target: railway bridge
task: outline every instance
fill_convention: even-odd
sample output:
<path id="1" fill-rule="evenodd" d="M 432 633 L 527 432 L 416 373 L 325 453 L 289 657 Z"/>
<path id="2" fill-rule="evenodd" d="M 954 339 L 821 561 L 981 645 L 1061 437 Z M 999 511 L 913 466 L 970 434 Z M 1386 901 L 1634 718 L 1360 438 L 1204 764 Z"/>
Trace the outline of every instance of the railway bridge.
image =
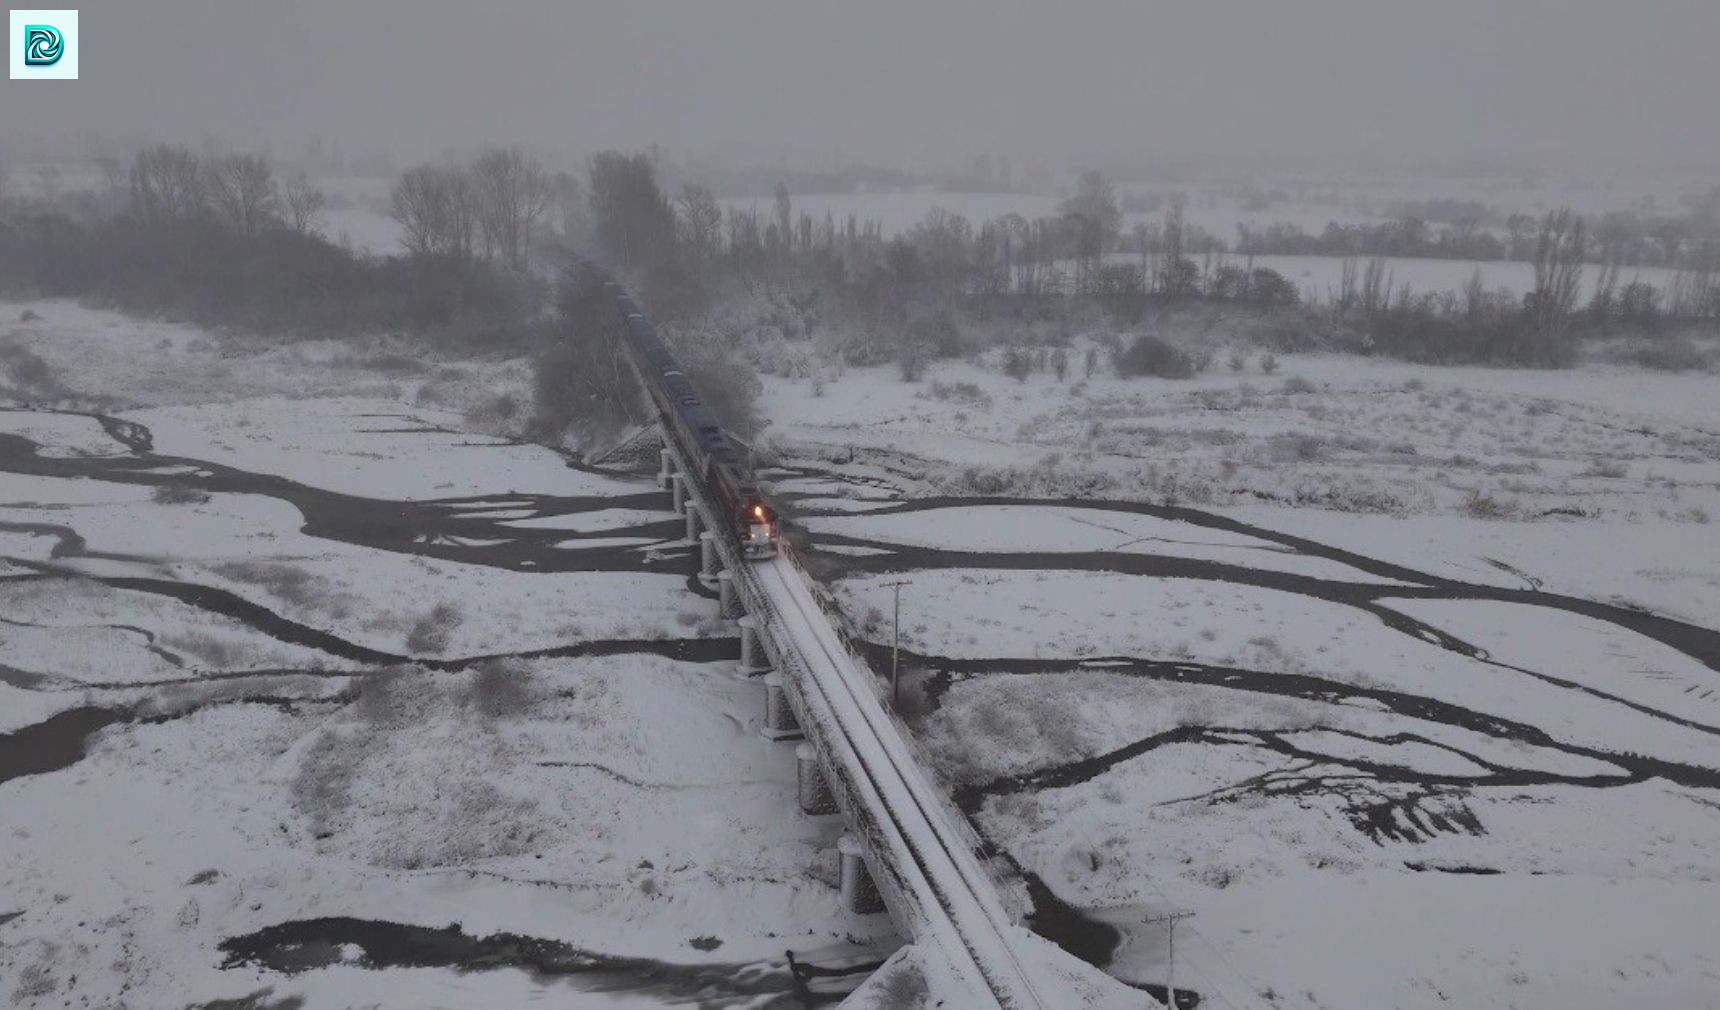
<path id="1" fill-rule="evenodd" d="M 699 547 L 702 580 L 716 588 L 724 616 L 737 619 L 742 645 L 739 674 L 759 679 L 765 692 L 762 733 L 773 740 L 799 741 L 800 807 L 807 816 L 841 815 L 848 829 L 840 844 L 843 898 L 854 912 L 885 910 L 912 947 L 932 995 L 945 1007 L 1065 1008 L 1158 1006 L 1143 992 L 1126 986 L 1013 921 L 977 849 L 977 837 L 914 759 L 902 725 L 884 704 L 879 681 L 846 644 L 786 543 L 774 557 L 751 560 L 718 523 L 723 517 L 696 464 L 665 430 L 659 475 L 685 519 L 687 540 Z M 642 386 L 649 378 L 634 370 Z"/>

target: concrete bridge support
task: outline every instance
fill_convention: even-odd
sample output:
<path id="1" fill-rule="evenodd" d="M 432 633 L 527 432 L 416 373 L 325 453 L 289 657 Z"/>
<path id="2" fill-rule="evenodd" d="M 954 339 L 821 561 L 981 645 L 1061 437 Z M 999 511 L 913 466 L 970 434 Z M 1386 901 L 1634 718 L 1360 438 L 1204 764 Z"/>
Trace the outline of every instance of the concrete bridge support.
<path id="1" fill-rule="evenodd" d="M 802 743 L 796 747 L 798 795 L 799 807 L 806 815 L 819 816 L 836 813 L 838 809 L 834 794 L 829 785 L 815 747 L 810 743 Z"/>
<path id="2" fill-rule="evenodd" d="M 766 693 L 765 717 L 760 733 L 770 740 L 784 740 L 797 739 L 803 736 L 788 699 L 782 675 L 776 671 L 765 675 L 763 679 Z"/>
<path id="3" fill-rule="evenodd" d="M 680 472 L 673 472 L 670 476 L 670 489 L 672 493 L 672 506 L 674 511 L 681 512 L 687 510 L 688 492 L 687 494 L 688 480 L 685 474 Z"/>
<path id="4" fill-rule="evenodd" d="M 719 597 L 719 614 L 726 620 L 734 620 L 745 613 L 735 584 L 734 573 L 727 569 L 717 572 L 716 578 Z"/>
<path id="5" fill-rule="evenodd" d="M 696 506 L 689 500 L 686 504 L 684 514 L 686 539 L 690 544 L 698 545 L 703 527 L 702 517 Z M 701 564 L 704 565 L 704 558 L 701 554 Z"/>
<path id="6" fill-rule="evenodd" d="M 837 842 L 840 861 L 840 894 L 843 907 L 852 914 L 865 915 L 878 913 L 884 911 L 884 904 L 873 878 L 865 863 L 865 859 L 858 840 L 850 834 L 843 834 Z"/>
<path id="7" fill-rule="evenodd" d="M 666 447 L 659 450 L 659 463 L 658 482 L 660 487 L 666 490 L 671 489 L 671 483 L 675 475 L 675 470 L 672 455 Z"/>
<path id="8" fill-rule="evenodd" d="M 700 565 L 699 580 L 708 587 L 714 587 L 717 583 L 717 576 L 721 569 L 721 563 L 716 546 L 716 533 L 707 530 L 696 534 L 695 542 L 700 546 Z M 697 513 L 695 509 L 689 511 L 689 531 L 695 529 L 693 517 Z"/>
<path id="9" fill-rule="evenodd" d="M 735 669 L 736 677 L 747 679 L 770 672 L 771 668 L 761 640 L 758 619 L 750 615 L 740 617 L 737 622 L 740 635 L 740 659 Z"/>

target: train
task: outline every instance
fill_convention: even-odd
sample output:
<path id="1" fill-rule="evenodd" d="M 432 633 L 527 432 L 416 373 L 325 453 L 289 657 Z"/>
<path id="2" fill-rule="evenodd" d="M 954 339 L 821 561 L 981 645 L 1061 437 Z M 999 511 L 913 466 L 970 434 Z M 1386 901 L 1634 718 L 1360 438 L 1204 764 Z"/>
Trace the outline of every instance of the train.
<path id="1" fill-rule="evenodd" d="M 637 304 L 621 285 L 610 279 L 606 284 L 621 316 L 621 343 L 661 422 L 666 437 L 674 441 L 683 461 L 697 470 L 721 515 L 718 534 L 730 538 L 746 559 L 762 559 L 776 556 L 780 541 L 779 515 L 752 477 L 734 441 L 700 397 Z"/>

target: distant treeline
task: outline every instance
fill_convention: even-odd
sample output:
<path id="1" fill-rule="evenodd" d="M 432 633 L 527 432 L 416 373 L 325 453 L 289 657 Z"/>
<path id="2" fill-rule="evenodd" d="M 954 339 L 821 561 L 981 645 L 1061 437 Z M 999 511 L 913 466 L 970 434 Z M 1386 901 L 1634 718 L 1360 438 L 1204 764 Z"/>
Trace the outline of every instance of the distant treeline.
<path id="1" fill-rule="evenodd" d="M 1244 255 L 1292 255 L 1413 257 L 1481 261 L 1509 260 L 1530 261 L 1534 257 L 1540 221 L 1524 213 L 1506 216 L 1497 231 L 1484 226 L 1480 214 L 1437 226 L 1419 216 L 1405 216 L 1391 221 L 1345 225 L 1330 223 L 1316 235 L 1296 225 L 1280 223 L 1257 229 L 1239 225 L 1235 252 Z M 1585 237 L 1584 260 L 1596 264 L 1700 269 L 1712 264 L 1720 249 L 1720 189 L 1696 206 L 1688 219 L 1654 218 L 1624 212 L 1604 214 Z"/>
<path id="2" fill-rule="evenodd" d="M 994 343 L 1065 342 L 1097 321 L 1118 330 L 1136 326 L 1150 308 L 1187 303 L 1233 306 L 1271 324 L 1277 346 L 1328 346 L 1436 360 L 1554 364 L 1572 359 L 1576 342 L 1593 333 L 1654 332 L 1720 321 L 1720 247 L 1708 238 L 1720 194 L 1679 225 L 1609 216 L 1595 229 L 1569 211 L 1506 219 L 1504 238 L 1466 222 L 1432 227 L 1413 217 L 1377 225 L 1329 228 L 1317 238 L 1288 227 L 1243 232 L 1237 251 L 1184 220 L 1180 202 L 1164 204 L 1162 219 L 1123 230 L 1123 206 L 1111 181 L 1087 172 L 1054 213 L 1031 219 L 1013 213 L 978 223 L 937 208 L 901 235 L 886 238 L 878 221 L 797 211 L 788 185 L 779 183 L 766 210 L 723 208 L 711 187 L 689 184 L 667 192 L 649 153 L 600 152 L 579 176 L 549 170 L 517 148 L 490 149 L 467 161 L 416 165 L 396 177 L 388 202 L 403 237 L 400 255 L 371 255 L 329 241 L 322 233 L 327 200 L 303 175 L 280 181 L 260 156 L 201 156 L 184 148 L 160 145 L 140 151 L 129 166 L 103 160 L 98 189 L 33 199 L 0 196 L 0 292 L 72 296 L 132 311 L 275 332 L 337 333 L 399 328 L 472 350 L 528 347 L 579 322 L 555 315 L 550 283 L 564 249 L 586 248 L 633 283 L 683 354 L 730 350 L 750 336 L 711 321 L 710 310 L 742 295 L 773 305 L 771 327 L 786 342 L 840 333 L 834 352 L 855 365 L 894 360 L 911 379 L 927 360 Z M 1534 281 L 1527 294 L 1488 291 L 1477 277 L 1461 292 L 1420 292 L 1394 282 L 1388 257 L 1429 255 L 1467 259 L 1520 258 L 1533 265 Z M 1302 306 L 1295 285 L 1247 257 L 1268 252 L 1312 252 L 1346 257 L 1344 281 L 1326 303 Z M 1618 264 L 1651 255 L 1681 268 L 1667 287 L 1619 283 Z M 778 346 L 765 355 L 771 362 L 798 355 Z"/>
<path id="3" fill-rule="evenodd" d="M 0 199 L 0 291 L 19 296 L 70 296 L 127 311 L 265 332 L 332 335 L 381 330 L 406 330 L 479 347 L 517 345 L 539 330 L 548 287 L 529 267 L 533 246 L 557 239 L 549 211 L 578 194 L 577 182 L 547 173 L 515 148 L 485 151 L 467 165 L 426 166 L 403 173 L 393 197 L 405 234 L 405 256 L 372 256 L 329 241 L 321 232 L 328 199 L 302 175 L 277 180 L 267 160 L 255 155 L 203 156 L 181 147 L 158 145 L 140 150 L 129 166 L 103 161 L 100 189 L 35 199 Z M 456 193 L 458 208 L 442 200 Z"/>
<path id="4" fill-rule="evenodd" d="M 835 321 L 850 335 L 840 351 L 853 364 L 894 359 L 911 379 L 926 359 L 973 349 L 975 331 L 1001 335 L 1045 332 L 1001 320 L 1071 318 L 1055 303 L 1086 302 L 1100 306 L 1120 326 L 1134 325 L 1148 306 L 1202 301 L 1246 306 L 1279 319 L 1274 340 L 1285 348 L 1323 346 L 1436 361 L 1556 365 L 1573 360 L 1579 340 L 1592 335 L 1663 332 L 1686 324 L 1711 328 L 1720 317 L 1719 246 L 1661 243 L 1664 254 L 1686 266 L 1666 289 L 1618 281 L 1621 256 L 1608 253 L 1604 267 L 1591 265 L 1598 251 L 1625 249 L 1616 233 L 1597 241 L 1584 220 L 1566 209 L 1512 222 L 1511 244 L 1477 247 L 1483 231 L 1395 223 L 1363 229 L 1329 229 L 1330 247 L 1289 250 L 1329 252 L 1347 258 L 1343 283 L 1326 304 L 1299 307 L 1296 287 L 1275 271 L 1226 255 L 1223 242 L 1184 223 L 1180 204 L 1171 203 L 1160 222 L 1138 224 L 1123 236 L 1123 211 L 1113 185 L 1099 173 L 1086 173 L 1056 214 L 1029 220 L 1015 213 L 978 223 L 937 208 L 902 234 L 886 239 L 875 226 L 795 211 L 788 188 L 780 185 L 768 212 L 719 208 L 710 190 L 688 185 L 674 198 L 660 190 L 649 158 L 611 154 L 595 159 L 591 175 L 595 238 L 604 258 L 640 278 L 647 305 L 670 322 L 697 319 L 716 293 L 738 286 L 750 291 L 788 292 L 778 300 L 792 319 L 780 331 L 807 334 L 820 319 Z M 1533 268 L 1533 283 L 1525 294 L 1485 289 L 1478 274 L 1459 292 L 1420 292 L 1394 281 L 1387 255 L 1424 255 L 1434 248 L 1475 260 L 1477 249 L 1522 256 Z M 1598 270 L 1593 284 L 1585 284 L 1584 270 Z"/>

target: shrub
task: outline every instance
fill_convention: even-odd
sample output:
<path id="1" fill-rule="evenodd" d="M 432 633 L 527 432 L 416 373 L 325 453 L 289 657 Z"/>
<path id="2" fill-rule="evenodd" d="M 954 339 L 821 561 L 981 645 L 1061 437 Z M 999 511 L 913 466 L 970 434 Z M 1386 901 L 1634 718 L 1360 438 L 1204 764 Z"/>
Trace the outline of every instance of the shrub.
<path id="1" fill-rule="evenodd" d="M 1508 519 L 1516 513 L 1515 507 L 1508 501 L 1477 491 L 1471 491 L 1467 496 L 1463 507 L 1466 514 L 1474 518 L 1485 519 Z"/>
<path id="2" fill-rule="evenodd" d="M 918 382 L 923 376 L 925 360 L 920 349 L 913 346 L 904 346 L 898 353 L 897 360 L 899 376 L 902 381 L 912 383 Z"/>
<path id="3" fill-rule="evenodd" d="M 187 630 L 169 637 L 168 644 L 176 651 L 189 654 L 216 669 L 227 669 L 236 666 L 245 657 L 246 649 L 242 646 L 208 633 L 195 630 Z"/>
<path id="4" fill-rule="evenodd" d="M 354 706 L 357 715 L 374 725 L 384 727 L 395 727 L 405 723 L 413 693 L 410 681 L 417 672 L 414 667 L 392 666 L 380 669 L 366 676 L 359 682 L 358 693 Z"/>
<path id="5" fill-rule="evenodd" d="M 151 495 L 153 501 L 162 504 L 206 504 L 211 498 L 210 494 L 182 480 L 172 479 L 156 486 Z"/>
<path id="6" fill-rule="evenodd" d="M 366 355 L 342 354 L 330 360 L 330 367 L 349 370 L 367 370 L 398 377 L 418 374 L 428 370 L 428 366 L 419 359 L 402 353 L 377 351 Z"/>
<path id="7" fill-rule="evenodd" d="M 12 344 L 0 345 L 0 363 L 4 364 L 6 377 L 18 391 L 28 397 L 58 399 L 69 395 L 69 390 L 61 381 L 57 372 L 41 357 L 28 349 Z"/>
<path id="8" fill-rule="evenodd" d="M 1275 355 L 1269 353 L 1262 356 L 1260 360 L 1260 366 L 1262 373 L 1269 375 L 1276 373 L 1279 367 L 1279 363 Z"/>
<path id="9" fill-rule="evenodd" d="M 424 617 L 415 622 L 406 638 L 406 648 L 415 653 L 440 653 L 446 649 L 450 633 L 462 621 L 462 615 L 456 606 L 446 603 L 439 603 Z"/>
<path id="10" fill-rule="evenodd" d="M 934 379 L 930 391 L 932 396 L 939 400 L 950 400 L 978 405 L 989 405 L 992 399 L 976 384 L 968 382 L 945 383 Z"/>
<path id="11" fill-rule="evenodd" d="M 233 580 L 260 585 L 282 600 L 295 605 L 304 606 L 323 601 L 327 598 L 327 587 L 324 580 L 300 568 L 285 564 L 250 561 L 235 561 L 217 564 L 213 570 Z"/>
<path id="12" fill-rule="evenodd" d="M 515 423 L 522 415 L 522 408 L 516 397 L 509 393 L 502 393 L 479 404 L 466 412 L 465 420 L 473 429 L 491 434 L 511 434 L 515 429 Z"/>
<path id="13" fill-rule="evenodd" d="M 348 736 L 331 729 L 324 729 L 302 754 L 299 767 L 290 788 L 295 808 L 308 819 L 310 831 L 318 839 L 330 837 L 349 824 L 354 779 L 368 749 L 363 735 Z"/>
<path id="14" fill-rule="evenodd" d="M 1269 443 L 1278 459 L 1306 462 L 1319 460 L 1326 455 L 1327 443 L 1322 439 L 1311 435 L 1298 433 L 1273 436 Z"/>
<path id="15" fill-rule="evenodd" d="M 1301 376 L 1291 376 L 1285 380 L 1281 388 L 1282 392 L 1289 394 L 1306 394 L 1316 392 L 1317 388 L 1313 382 Z"/>
<path id="16" fill-rule="evenodd" d="M 1013 347 L 1004 350 L 1002 362 L 1002 369 L 1005 374 L 1019 381 L 1024 381 L 1033 369 L 1034 361 L 1032 354 L 1024 349 Z"/>
<path id="17" fill-rule="evenodd" d="M 1164 339 L 1148 334 L 1143 334 L 1115 359 L 1119 376 L 1130 377 L 1144 375 L 1174 379 L 1191 378 L 1198 370 L 1197 359 Z"/>
<path id="18" fill-rule="evenodd" d="M 1618 362 L 1652 370 L 1678 372 L 1709 369 L 1720 362 L 1720 353 L 1712 349 L 1703 349 L 1685 335 L 1662 339 L 1641 339 L 1628 341 L 1612 350 L 1610 356 Z"/>
<path id="19" fill-rule="evenodd" d="M 531 666 L 521 663 L 510 663 L 496 658 L 480 664 L 474 674 L 470 686 L 469 703 L 482 714 L 491 718 L 519 715 L 528 709 L 533 699 Z"/>

